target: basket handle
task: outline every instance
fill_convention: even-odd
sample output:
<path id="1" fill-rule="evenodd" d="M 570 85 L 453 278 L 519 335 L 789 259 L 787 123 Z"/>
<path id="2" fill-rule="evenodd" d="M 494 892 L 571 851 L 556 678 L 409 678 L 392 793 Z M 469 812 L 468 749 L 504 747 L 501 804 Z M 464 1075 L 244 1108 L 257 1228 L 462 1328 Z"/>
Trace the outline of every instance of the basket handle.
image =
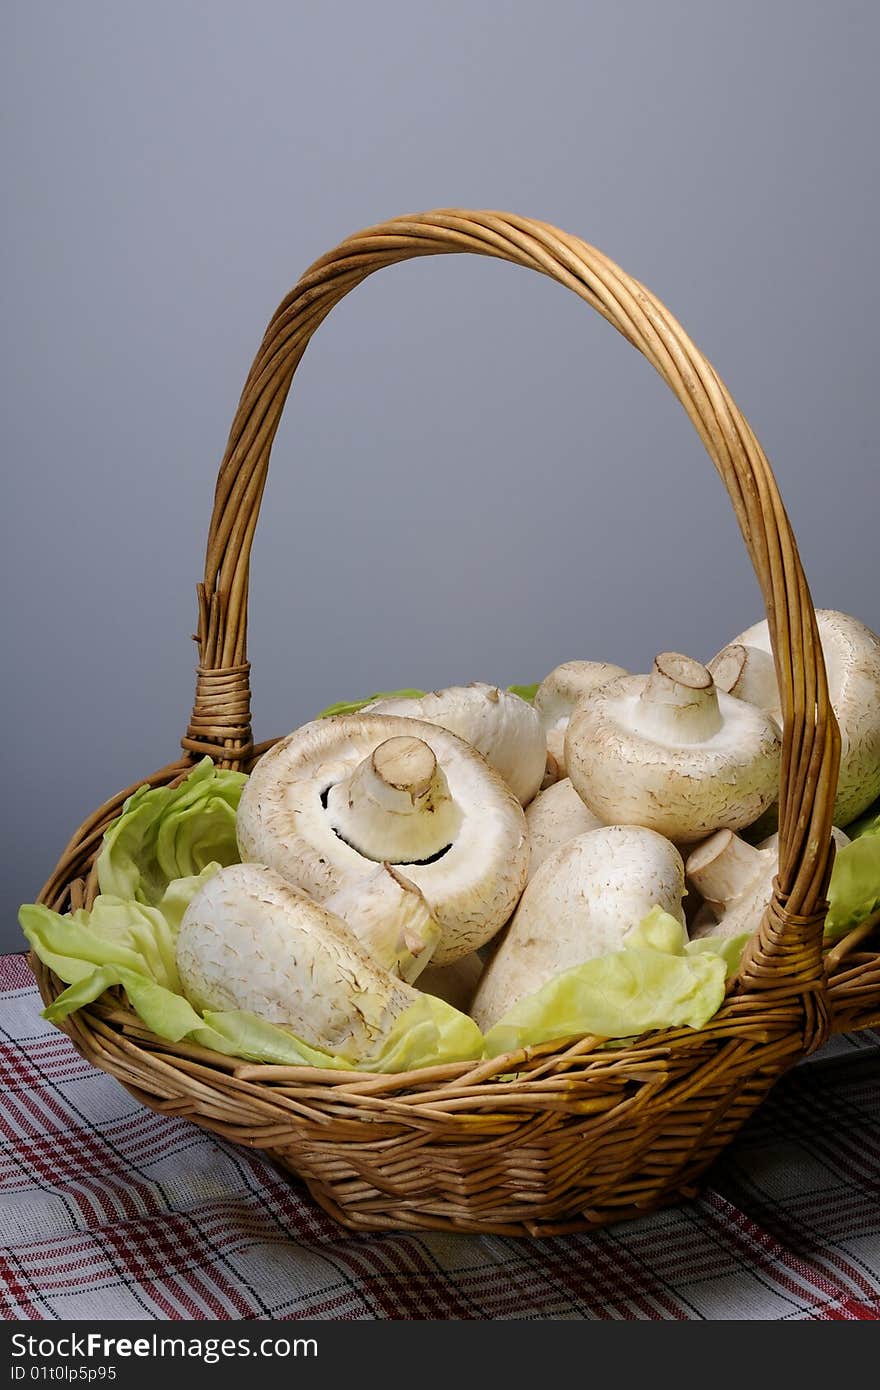
<path id="1" fill-rule="evenodd" d="M 332 307 L 377 269 L 414 257 L 459 252 L 491 256 L 544 273 L 570 289 L 605 318 L 656 368 L 687 412 L 728 491 L 764 597 L 784 716 L 780 790 L 780 863 L 774 894 L 740 969 L 740 987 L 753 991 L 792 987 L 803 996 L 808 1046 L 820 1039 L 826 1026 L 820 942 L 832 856 L 830 833 L 839 759 L 839 734 L 831 707 L 814 609 L 792 531 L 766 456 L 723 383 L 677 322 L 653 295 L 595 248 L 547 224 L 505 213 L 451 209 L 401 217 L 356 233 L 313 264 L 274 314 L 245 384 L 218 477 L 207 548 L 204 583 L 198 586 L 199 662 L 194 710 L 183 745 L 193 756 L 207 753 L 224 767 L 245 766 L 253 753 L 246 639 L 249 557 L 273 441 L 295 370 L 312 336 Z"/>

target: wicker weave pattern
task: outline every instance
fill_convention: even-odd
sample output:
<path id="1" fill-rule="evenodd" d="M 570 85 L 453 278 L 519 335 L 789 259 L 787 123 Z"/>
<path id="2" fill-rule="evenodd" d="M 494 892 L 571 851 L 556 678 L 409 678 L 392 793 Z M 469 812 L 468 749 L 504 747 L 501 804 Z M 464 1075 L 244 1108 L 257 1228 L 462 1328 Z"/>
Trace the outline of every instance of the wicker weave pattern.
<path id="1" fill-rule="evenodd" d="M 832 715 L 814 610 L 791 529 L 764 453 L 722 382 L 669 313 L 645 288 L 588 244 L 545 224 L 507 214 L 446 210 L 396 219 L 354 235 L 312 266 L 274 314 L 245 385 L 218 479 L 199 600 L 197 690 L 182 759 L 146 779 L 158 786 L 180 778 L 205 751 L 224 766 L 249 768 L 267 745 L 252 744 L 246 637 L 249 556 L 274 436 L 297 365 L 314 331 L 340 299 L 376 269 L 416 256 L 468 252 L 504 259 L 555 278 L 594 308 L 652 363 L 687 411 L 728 491 L 765 600 L 785 718 L 780 793 L 780 866 L 776 886 L 726 1003 L 704 1031 L 670 1030 L 609 1051 L 594 1037 L 535 1048 L 477 1065 L 461 1064 L 389 1077 L 237 1063 L 189 1044 L 165 1044 L 148 1033 L 123 1003 L 108 998 L 70 1018 L 67 1028 L 80 1050 L 154 1108 L 183 1114 L 229 1138 L 270 1151 L 280 1164 L 304 1178 L 322 1205 L 347 1224 L 364 1229 L 409 1226 L 542 1233 L 577 1229 L 647 1209 L 685 1194 L 785 1069 L 835 1028 L 863 1026 L 880 1018 L 880 965 L 866 945 L 876 922 L 862 926 L 823 959 L 821 940 L 832 854 L 830 827 L 839 758 L 839 733 Z M 130 787 L 78 829 L 41 897 L 62 910 L 94 899 L 94 853 Z M 54 997 L 60 984 L 34 961 L 44 998 Z"/>

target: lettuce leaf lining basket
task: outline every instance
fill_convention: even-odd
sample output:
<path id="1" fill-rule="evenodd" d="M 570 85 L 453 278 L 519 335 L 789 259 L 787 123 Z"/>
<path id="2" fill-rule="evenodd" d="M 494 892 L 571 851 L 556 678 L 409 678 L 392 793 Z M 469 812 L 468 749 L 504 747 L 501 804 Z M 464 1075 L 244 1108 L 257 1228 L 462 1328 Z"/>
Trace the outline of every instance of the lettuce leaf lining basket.
<path id="1" fill-rule="evenodd" d="M 834 1032 L 880 1023 L 880 967 L 873 919 L 822 951 L 832 853 L 830 830 L 839 758 L 839 733 L 831 710 L 814 609 L 793 535 L 766 457 L 724 384 L 657 298 L 595 248 L 547 224 L 510 214 L 452 209 L 402 217 L 357 233 L 313 264 L 274 314 L 245 384 L 217 482 L 198 608 L 199 661 L 193 712 L 182 743 L 183 757 L 120 792 L 78 828 L 39 898 L 59 913 L 91 906 L 98 892 L 96 860 L 104 832 L 139 785 L 176 785 L 206 753 L 218 766 L 247 772 L 270 744 L 253 744 L 246 639 L 249 557 L 273 440 L 295 371 L 313 333 L 336 303 L 374 271 L 413 257 L 465 252 L 499 258 L 554 278 L 603 316 L 654 366 L 683 406 L 726 486 L 764 597 L 782 698 L 784 732 L 780 787 L 780 867 L 773 892 L 719 1010 L 702 1029 L 678 1028 L 645 1034 L 611 1050 L 593 1036 L 545 1043 L 486 1059 L 387 1074 L 296 1065 L 248 1063 L 191 1041 L 169 1042 L 154 1035 L 114 990 L 66 1017 L 62 1025 L 86 1059 L 113 1075 L 148 1107 L 185 1117 L 234 1142 L 261 1149 L 306 1184 L 322 1207 L 353 1230 L 434 1229 L 540 1235 L 578 1230 L 631 1216 L 695 1193 L 700 1177 L 784 1071 Z M 63 992 L 63 983 L 32 954 L 31 962 L 47 1007 Z"/>

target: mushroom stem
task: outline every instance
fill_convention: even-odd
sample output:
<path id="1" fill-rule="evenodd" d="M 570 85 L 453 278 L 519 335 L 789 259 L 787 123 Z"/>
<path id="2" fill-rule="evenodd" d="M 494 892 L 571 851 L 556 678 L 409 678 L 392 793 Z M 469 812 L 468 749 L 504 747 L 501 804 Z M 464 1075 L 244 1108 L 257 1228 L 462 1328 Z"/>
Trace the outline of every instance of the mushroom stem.
<path id="1" fill-rule="evenodd" d="M 355 771 L 351 780 L 351 791 L 356 785 L 365 796 L 390 813 L 407 815 L 422 809 L 436 785 L 438 774 L 436 757 L 430 747 L 420 739 L 403 736 L 389 739 L 379 745 L 370 757 L 364 760 Z M 443 792 L 449 795 L 443 778 Z"/>
<path id="2" fill-rule="evenodd" d="M 366 878 L 347 883 L 324 901 L 324 907 L 342 919 L 376 960 L 391 973 L 411 984 L 428 963 L 442 933 L 420 889 L 386 861 Z"/>
<path id="3" fill-rule="evenodd" d="M 446 778 L 431 748 L 419 738 L 404 736 L 386 740 L 356 767 L 349 778 L 330 787 L 326 804 L 336 833 L 365 857 L 378 862 L 419 863 L 439 853 L 451 843 L 460 825 L 460 814 L 451 798 Z"/>
<path id="4" fill-rule="evenodd" d="M 771 655 L 757 648 L 734 643 L 723 649 L 709 664 L 708 669 L 711 673 L 717 689 L 762 708 L 773 711 L 779 708 L 779 691 L 774 662 Z"/>
<path id="5" fill-rule="evenodd" d="M 680 653 L 664 652 L 655 657 L 653 669 L 639 698 L 642 727 L 656 738 L 678 744 L 697 744 L 709 739 L 720 730 L 722 722 L 716 689 L 710 672 L 698 662 Z"/>
<path id="6" fill-rule="evenodd" d="M 380 700 L 368 706 L 365 712 L 406 717 L 447 729 L 474 747 L 503 778 L 522 805 L 528 804 L 537 792 L 544 776 L 546 751 L 544 734 L 537 710 L 513 692 L 479 682 L 474 682 L 467 686 L 435 691 L 418 698 Z"/>
<path id="7" fill-rule="evenodd" d="M 690 882 L 711 906 L 721 908 L 726 903 L 738 898 L 763 869 L 767 855 L 727 829 L 715 833 L 693 850 L 686 862 L 686 873 Z"/>

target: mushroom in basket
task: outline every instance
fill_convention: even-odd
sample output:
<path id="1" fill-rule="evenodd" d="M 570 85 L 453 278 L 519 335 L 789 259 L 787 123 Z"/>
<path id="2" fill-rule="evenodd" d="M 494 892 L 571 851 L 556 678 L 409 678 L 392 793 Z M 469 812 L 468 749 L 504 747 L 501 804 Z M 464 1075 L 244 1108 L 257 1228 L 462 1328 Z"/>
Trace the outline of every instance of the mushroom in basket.
<path id="1" fill-rule="evenodd" d="M 816 610 L 818 630 L 826 665 L 830 701 L 841 731 L 841 758 L 834 818 L 836 824 L 847 825 L 858 817 L 880 796 L 880 637 L 859 620 L 836 610 Z M 781 723 L 781 702 L 771 650 L 768 624 L 765 619 L 742 633 L 708 664 L 718 688 L 772 714 Z"/>
<path id="2" fill-rule="evenodd" d="M 774 835 L 756 847 L 727 830 L 720 830 L 692 850 L 686 862 L 686 879 L 703 900 L 691 926 L 691 939 L 710 937 L 728 938 L 751 933 L 771 897 L 778 868 L 779 836 Z M 839 828 L 832 827 L 832 836 L 838 850 L 851 842 Z"/>
<path id="3" fill-rule="evenodd" d="M 687 656 L 666 651 L 655 659 L 652 674 L 617 678 L 579 702 L 572 715 L 565 741 L 566 763 L 571 782 L 582 799 L 604 822 L 647 826 L 681 845 L 698 841 L 719 828 L 738 829 L 752 823 L 774 802 L 778 794 L 780 739 L 776 723 L 766 712 L 717 690 L 709 670 Z"/>
<path id="4" fill-rule="evenodd" d="M 564 748 L 566 731 L 573 711 L 578 702 L 612 680 L 629 674 L 624 668 L 609 663 L 580 660 L 570 660 L 557 665 L 539 685 L 534 698 L 534 707 L 545 731 L 548 755 L 555 765 L 558 779 L 564 779 L 567 774 Z"/>
<path id="5" fill-rule="evenodd" d="M 548 857 L 568 841 L 589 831 L 600 828 L 603 822 L 583 801 L 568 778 L 564 778 L 540 792 L 526 809 L 526 820 L 529 836 L 530 850 L 529 877 L 530 881 Z"/>
<path id="6" fill-rule="evenodd" d="M 486 1031 L 522 997 L 532 994 L 553 977 L 592 958 L 620 948 L 629 929 L 638 925 L 654 907 L 659 907 L 683 925 L 684 866 L 674 845 L 652 830 L 637 826 L 611 825 L 576 836 L 545 860 L 527 887 L 504 936 L 481 977 L 471 1011 L 479 1026 Z"/>
<path id="7" fill-rule="evenodd" d="M 199 889 L 184 912 L 176 944 L 177 967 L 186 997 L 198 1010 L 246 1011 L 267 1022 L 289 1029 L 311 1047 L 355 1057 L 366 1056 L 386 1038 L 395 1020 L 420 999 L 418 991 L 382 967 L 339 917 L 261 864 L 246 863 L 222 868 Z"/>
<path id="8" fill-rule="evenodd" d="M 397 716 L 422 721 L 448 730 L 475 748 L 498 773 L 523 806 L 528 805 L 542 784 L 547 760 L 545 739 L 540 719 L 532 706 L 513 692 L 483 683 L 476 682 L 464 687 L 452 687 L 416 698 L 386 698 L 366 706 L 363 712 Z"/>
<path id="9" fill-rule="evenodd" d="M 429 913 L 442 930 L 431 963 L 440 966 L 466 955 L 490 939 L 509 918 L 522 892 L 528 869 L 529 848 L 524 813 L 514 794 L 474 748 L 447 730 L 424 722 L 387 715 L 359 714 L 314 721 L 280 741 L 260 759 L 242 793 L 236 826 L 242 859 L 268 865 L 315 900 L 324 903 L 345 891 L 354 903 L 379 865 L 389 864 L 423 895 Z"/>

